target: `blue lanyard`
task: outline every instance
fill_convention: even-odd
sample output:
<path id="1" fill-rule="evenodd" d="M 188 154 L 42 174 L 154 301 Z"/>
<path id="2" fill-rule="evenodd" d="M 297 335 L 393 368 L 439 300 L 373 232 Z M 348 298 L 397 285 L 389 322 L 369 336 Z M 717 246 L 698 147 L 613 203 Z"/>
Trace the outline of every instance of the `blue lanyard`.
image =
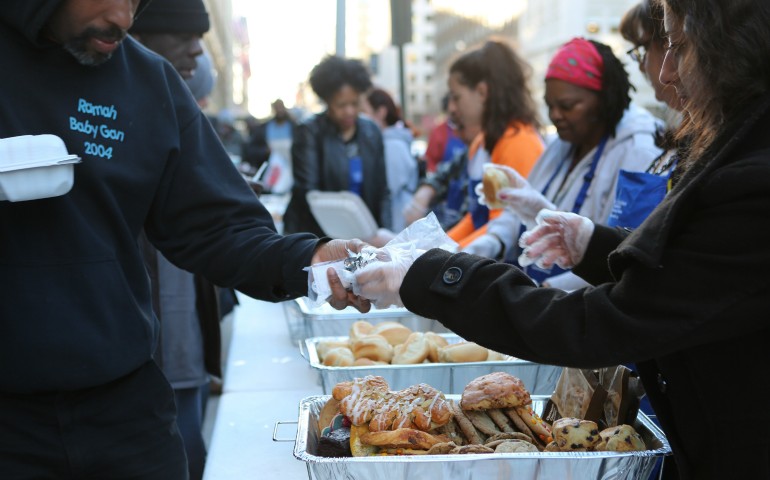
<path id="1" fill-rule="evenodd" d="M 608 139 L 606 135 L 600 142 L 594 154 L 589 170 L 583 177 L 584 181 L 580 191 L 575 201 L 572 212 L 578 214 L 587 196 L 587 192 L 592 182 L 598 162 L 602 155 Z M 546 184 L 541 193 L 545 196 L 551 185 L 571 156 L 567 155 L 560 164 Z"/>
<path id="2" fill-rule="evenodd" d="M 581 189 L 575 201 L 572 212 L 578 214 L 586 198 L 588 189 L 593 179 L 598 162 L 606 145 L 608 137 L 606 136 L 602 138 L 602 139 L 595 152 L 589 171 L 584 176 L 584 181 Z"/>

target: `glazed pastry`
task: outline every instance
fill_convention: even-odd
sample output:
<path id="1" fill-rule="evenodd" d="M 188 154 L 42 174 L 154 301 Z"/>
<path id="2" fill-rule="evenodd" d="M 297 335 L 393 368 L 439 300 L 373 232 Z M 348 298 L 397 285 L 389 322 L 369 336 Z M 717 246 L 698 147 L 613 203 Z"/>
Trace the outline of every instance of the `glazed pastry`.
<path id="1" fill-rule="evenodd" d="M 367 366 L 384 365 L 388 365 L 388 363 L 386 362 L 372 360 L 368 358 L 364 357 L 362 357 L 357 359 L 353 362 L 353 366 Z"/>
<path id="2" fill-rule="evenodd" d="M 380 376 L 368 376 L 349 382 L 339 382 L 333 389 L 332 396 L 340 401 L 340 411 L 349 417 L 354 425 L 368 424 L 369 430 L 374 431 L 403 428 L 414 428 L 427 431 L 446 424 L 451 419 L 452 415 L 449 405 L 441 392 L 426 384 L 419 384 L 398 392 L 389 391 L 387 382 Z"/>
<path id="3" fill-rule="evenodd" d="M 496 408 L 505 408 L 521 406 L 531 403 L 530 393 L 525 389 L 523 382 L 518 378 L 504 372 L 495 372 L 476 378 L 466 385 L 461 398 L 461 409 L 466 410 L 484 410 Z"/>

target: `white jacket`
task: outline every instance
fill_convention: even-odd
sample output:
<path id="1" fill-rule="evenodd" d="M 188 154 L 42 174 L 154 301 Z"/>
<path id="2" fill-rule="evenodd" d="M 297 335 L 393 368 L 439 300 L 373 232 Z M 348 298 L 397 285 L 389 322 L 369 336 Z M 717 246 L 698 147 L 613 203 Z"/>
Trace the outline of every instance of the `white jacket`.
<path id="1" fill-rule="evenodd" d="M 606 223 L 614 203 L 617 179 L 621 169 L 629 171 L 644 171 L 663 151 L 655 145 L 655 131 L 663 123 L 644 109 L 631 105 L 625 112 L 616 130 L 616 135 L 608 140 L 598 164 L 584 202 L 578 213 L 600 224 Z M 573 145 L 557 138 L 548 145 L 527 178 L 533 188 L 542 191 L 558 167 L 561 171 L 554 179 L 545 195 L 560 211 L 571 211 L 584 182 L 583 177 L 589 170 L 596 148 L 586 154 L 567 176 L 567 167 L 562 163 L 569 154 Z M 504 258 L 515 258 L 518 254 L 517 244 L 522 222 L 509 208 L 498 217 L 489 223 L 488 234 L 494 234 L 502 240 L 505 250 Z M 569 272 L 548 279 L 549 286 L 571 290 L 587 285 L 585 281 Z"/>

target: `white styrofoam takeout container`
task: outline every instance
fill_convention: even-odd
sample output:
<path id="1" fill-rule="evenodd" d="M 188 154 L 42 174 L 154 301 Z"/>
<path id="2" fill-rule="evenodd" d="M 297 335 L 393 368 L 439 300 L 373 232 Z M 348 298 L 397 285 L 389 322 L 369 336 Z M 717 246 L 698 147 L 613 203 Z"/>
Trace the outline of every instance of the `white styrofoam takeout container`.
<path id="1" fill-rule="evenodd" d="M 77 155 L 69 155 L 62 139 L 55 135 L 44 134 L 42 135 L 27 135 L 0 139 L 0 199 L 15 202 L 47 198 L 64 195 L 71 190 L 74 182 L 74 173 L 73 164 L 81 161 Z"/>

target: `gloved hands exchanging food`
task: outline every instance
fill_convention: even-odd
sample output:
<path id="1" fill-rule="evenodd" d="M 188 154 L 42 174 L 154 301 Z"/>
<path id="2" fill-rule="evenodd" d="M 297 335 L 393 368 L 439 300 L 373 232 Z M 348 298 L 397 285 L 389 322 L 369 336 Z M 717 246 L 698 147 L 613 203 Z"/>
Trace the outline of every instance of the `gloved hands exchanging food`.
<path id="1" fill-rule="evenodd" d="M 521 235 L 518 245 L 524 249 L 518 260 L 520 265 L 525 266 L 535 264 L 541 268 L 550 268 L 554 263 L 560 267 L 566 269 L 572 268 L 582 260 L 594 230 L 594 223 L 588 218 L 569 212 L 561 212 L 546 209 L 537 214 L 536 219 L 537 226 Z"/>
<path id="2" fill-rule="evenodd" d="M 507 181 L 497 184 L 497 192 L 486 192 L 484 183 L 490 182 L 483 182 L 478 184 L 475 190 L 481 204 L 488 204 L 487 197 L 496 198 L 499 202 L 512 209 L 529 228 L 535 225 L 535 217 L 542 208 L 555 209 L 555 205 L 547 199 L 530 185 L 528 181 L 515 170 L 507 166 L 495 164 L 485 164 L 485 176 L 487 169 L 494 169 L 504 173 Z"/>

